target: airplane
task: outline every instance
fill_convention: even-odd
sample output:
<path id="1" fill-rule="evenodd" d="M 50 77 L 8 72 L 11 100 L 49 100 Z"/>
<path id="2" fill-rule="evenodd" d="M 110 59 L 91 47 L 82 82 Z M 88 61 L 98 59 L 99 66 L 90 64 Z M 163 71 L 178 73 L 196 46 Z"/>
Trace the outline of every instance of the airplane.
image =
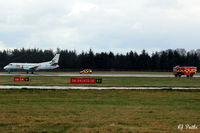
<path id="1" fill-rule="evenodd" d="M 11 71 L 18 70 L 22 70 L 26 71 L 27 75 L 30 71 L 33 75 L 35 71 L 42 70 L 47 70 L 54 69 L 59 67 L 58 63 L 60 55 L 61 54 L 56 54 L 54 58 L 51 61 L 38 63 L 10 63 L 4 67 L 4 70 L 9 72 L 10 73 Z"/>

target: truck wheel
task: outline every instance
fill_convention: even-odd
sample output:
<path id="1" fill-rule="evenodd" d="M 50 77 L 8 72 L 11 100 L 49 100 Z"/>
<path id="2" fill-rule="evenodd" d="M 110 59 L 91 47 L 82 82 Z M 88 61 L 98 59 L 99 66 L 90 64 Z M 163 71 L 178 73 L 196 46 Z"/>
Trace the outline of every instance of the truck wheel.
<path id="1" fill-rule="evenodd" d="M 183 75 L 179 74 L 177 75 L 180 77 Z"/>
<path id="2" fill-rule="evenodd" d="M 193 74 L 190 74 L 190 77 L 193 77 Z"/>
<path id="3" fill-rule="evenodd" d="M 191 75 L 186 75 L 188 77 Z"/>

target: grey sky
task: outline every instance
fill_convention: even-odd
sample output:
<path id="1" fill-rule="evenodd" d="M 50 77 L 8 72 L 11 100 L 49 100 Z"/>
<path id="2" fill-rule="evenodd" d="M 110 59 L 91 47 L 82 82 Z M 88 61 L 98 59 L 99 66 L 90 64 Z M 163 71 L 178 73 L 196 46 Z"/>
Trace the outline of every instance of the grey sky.
<path id="1" fill-rule="evenodd" d="M 81 51 L 87 51 L 91 48 L 96 52 L 106 51 L 123 52 L 134 50 L 138 51 L 145 49 L 149 51 L 153 51 L 167 49 L 185 48 L 187 50 L 199 48 L 200 36 L 200 0 L 128 0 L 124 1 L 120 0 L 5 0 L 0 0 L 0 49 L 17 48 L 28 48 L 55 49 L 57 48 Z"/>

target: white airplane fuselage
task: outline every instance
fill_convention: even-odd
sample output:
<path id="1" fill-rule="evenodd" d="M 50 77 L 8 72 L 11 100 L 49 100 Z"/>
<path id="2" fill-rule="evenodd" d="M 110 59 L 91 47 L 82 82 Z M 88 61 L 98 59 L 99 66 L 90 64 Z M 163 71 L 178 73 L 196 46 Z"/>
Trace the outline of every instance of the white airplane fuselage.
<path id="1" fill-rule="evenodd" d="M 51 61 L 39 63 L 9 63 L 8 65 L 4 67 L 4 70 L 8 71 L 8 72 L 17 70 L 21 70 L 29 72 L 32 72 L 42 70 L 49 70 L 54 69 L 59 67 L 58 62 L 59 58 L 59 54 L 56 54 L 56 55 Z"/>

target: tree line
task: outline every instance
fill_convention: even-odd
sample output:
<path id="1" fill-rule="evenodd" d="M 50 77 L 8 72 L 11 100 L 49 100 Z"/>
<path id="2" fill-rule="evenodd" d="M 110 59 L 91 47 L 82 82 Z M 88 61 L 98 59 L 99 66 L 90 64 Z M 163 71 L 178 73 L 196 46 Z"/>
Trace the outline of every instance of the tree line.
<path id="1" fill-rule="evenodd" d="M 23 49 L 3 50 L 0 51 L 0 67 L 1 69 L 6 65 L 11 62 L 32 63 L 36 63 L 51 60 L 56 53 L 60 53 L 59 68 L 57 71 L 73 71 L 88 68 L 96 70 L 117 71 L 119 70 L 124 71 L 171 71 L 173 67 L 177 65 L 184 66 L 195 66 L 200 67 L 200 49 L 187 51 L 184 49 L 174 49 L 176 50 L 170 49 L 161 51 L 157 51 L 150 54 L 144 50 L 140 53 L 133 51 L 128 52 L 124 54 L 115 54 L 112 52 L 103 52 L 95 53 L 90 49 L 89 51 L 78 54 L 75 50 L 59 49 L 56 51 L 51 50 L 31 49 L 27 49 L 21 48 Z"/>

